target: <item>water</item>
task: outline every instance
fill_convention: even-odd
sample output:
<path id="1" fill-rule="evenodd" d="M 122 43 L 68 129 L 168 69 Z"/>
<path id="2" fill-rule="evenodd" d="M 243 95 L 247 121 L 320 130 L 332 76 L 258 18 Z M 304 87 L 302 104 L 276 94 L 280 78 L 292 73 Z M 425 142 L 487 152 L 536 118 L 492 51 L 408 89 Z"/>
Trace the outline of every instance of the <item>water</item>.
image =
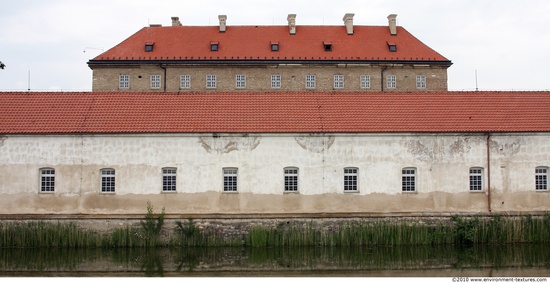
<path id="1" fill-rule="evenodd" d="M 352 248 L 333 247 L 253 248 L 183 248 L 131 249 L 12 249 L 0 249 L 0 276 L 27 277 L 73 276 L 78 277 L 134 277 L 138 276 L 193 277 L 244 276 L 248 277 L 269 276 L 301 276 L 314 277 L 327 276 L 420 277 L 442 276 L 501 277 L 515 276 L 550 277 L 550 246 L 538 245 L 509 245 L 501 246 L 457 247 L 451 246 L 356 247 Z"/>

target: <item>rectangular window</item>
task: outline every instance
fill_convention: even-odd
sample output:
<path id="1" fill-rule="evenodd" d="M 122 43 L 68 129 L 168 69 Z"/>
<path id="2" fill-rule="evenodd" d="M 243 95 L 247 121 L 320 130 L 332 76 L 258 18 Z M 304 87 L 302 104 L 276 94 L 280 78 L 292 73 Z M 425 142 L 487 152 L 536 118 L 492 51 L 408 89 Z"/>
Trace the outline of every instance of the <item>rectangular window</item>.
<path id="1" fill-rule="evenodd" d="M 360 78 L 360 88 L 365 89 L 366 89 L 370 88 L 370 75 L 361 75 Z"/>
<path id="2" fill-rule="evenodd" d="M 113 169 L 102 169 L 100 173 L 101 179 L 101 192 L 115 192 L 115 170 Z"/>
<path id="3" fill-rule="evenodd" d="M 180 89 L 187 89 L 191 87 L 191 76 L 189 75 L 181 75 L 180 78 Z"/>
<path id="4" fill-rule="evenodd" d="M 415 192 L 416 188 L 416 169 L 414 168 L 406 168 L 402 169 L 402 191 L 405 192 Z"/>
<path id="5" fill-rule="evenodd" d="M 470 191 L 482 191 L 483 187 L 482 186 L 482 182 L 483 172 L 482 168 L 470 168 L 469 172 L 470 176 L 469 174 Z"/>
<path id="6" fill-rule="evenodd" d="M 287 192 L 294 192 L 298 191 L 298 168 L 285 168 L 284 171 L 284 191 Z"/>
<path id="7" fill-rule="evenodd" d="M 358 189 L 358 169 L 356 168 L 344 168 L 344 191 L 357 191 Z"/>
<path id="8" fill-rule="evenodd" d="M 238 169 L 234 168 L 224 168 L 223 171 L 223 183 L 224 181 L 223 188 L 224 192 L 236 192 L 237 190 L 237 175 Z"/>
<path id="9" fill-rule="evenodd" d="M 207 75 L 206 78 L 206 88 L 216 88 L 216 75 Z"/>
<path id="10" fill-rule="evenodd" d="M 419 89 L 425 89 L 426 87 L 426 76 L 424 75 L 417 75 L 416 78 L 416 88 Z"/>
<path id="11" fill-rule="evenodd" d="M 396 88 L 396 76 L 394 75 L 388 75 L 387 78 L 387 88 Z"/>
<path id="12" fill-rule="evenodd" d="M 247 88 L 246 87 L 246 75 L 240 74 L 238 75 L 236 75 L 236 88 L 241 89 Z"/>
<path id="13" fill-rule="evenodd" d="M 277 74 L 273 75 L 271 75 L 271 88 L 280 88 L 281 86 L 281 75 Z"/>
<path id="14" fill-rule="evenodd" d="M 45 169 L 40 169 L 40 191 L 43 192 L 54 192 L 55 188 L 55 169 L 49 168 L 43 168 Z"/>
<path id="15" fill-rule="evenodd" d="M 129 89 L 129 75 L 120 75 L 119 78 L 119 88 L 122 89 Z"/>
<path id="16" fill-rule="evenodd" d="M 535 170 L 535 189 L 538 191 L 544 190 L 548 190 L 548 167 L 537 167 Z"/>
<path id="17" fill-rule="evenodd" d="M 306 75 L 306 88 L 315 88 L 316 86 L 315 75 Z"/>
<path id="18" fill-rule="evenodd" d="M 159 89 L 161 86 L 161 76 L 159 75 L 151 75 L 150 78 L 150 85 L 151 89 Z"/>
<path id="19" fill-rule="evenodd" d="M 162 171 L 162 190 L 165 192 L 175 192 L 176 190 L 176 168 L 163 168 Z"/>
<path id="20" fill-rule="evenodd" d="M 334 75 L 334 88 L 337 89 L 343 89 L 344 87 L 344 75 Z"/>

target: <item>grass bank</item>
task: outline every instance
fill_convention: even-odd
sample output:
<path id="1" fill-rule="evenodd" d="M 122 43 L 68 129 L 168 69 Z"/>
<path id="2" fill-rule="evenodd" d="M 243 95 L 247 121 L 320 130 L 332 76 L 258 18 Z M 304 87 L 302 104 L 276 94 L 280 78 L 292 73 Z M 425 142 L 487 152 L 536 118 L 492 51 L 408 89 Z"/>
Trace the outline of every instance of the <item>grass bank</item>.
<path id="1" fill-rule="evenodd" d="M 14 223 L 0 223 L 0 247 L 148 247 L 171 246 L 201 247 L 214 246 L 286 247 L 307 246 L 338 246 L 342 247 L 414 245 L 461 245 L 478 244 L 495 245 L 517 243 L 550 243 L 550 214 L 541 217 L 528 215 L 519 217 L 486 216 L 482 217 L 452 217 L 449 221 L 431 225 L 414 222 L 387 221 L 369 222 L 344 222 L 340 225 L 327 227 L 321 225 L 314 221 L 297 223 L 289 225 L 282 224 L 275 227 L 256 226 L 243 231 L 238 237 L 225 235 L 223 228 L 209 229 L 197 226 L 193 220 L 177 221 L 174 228 L 164 228 L 164 212 L 155 215 L 149 203 L 147 215 L 139 227 L 124 227 L 105 233 L 83 228 L 74 222 L 56 223 L 37 222 Z M 165 236 L 160 237 L 164 230 Z"/>

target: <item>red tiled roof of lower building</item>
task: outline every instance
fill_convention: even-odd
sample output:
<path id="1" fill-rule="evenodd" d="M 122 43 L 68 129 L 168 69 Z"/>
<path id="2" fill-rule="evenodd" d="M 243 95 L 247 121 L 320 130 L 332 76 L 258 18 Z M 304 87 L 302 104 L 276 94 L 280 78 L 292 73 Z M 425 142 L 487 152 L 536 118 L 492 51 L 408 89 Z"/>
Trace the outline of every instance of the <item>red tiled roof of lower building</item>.
<path id="1" fill-rule="evenodd" d="M 226 32 L 219 32 L 219 28 L 214 26 L 173 26 L 169 27 L 147 27 L 143 28 L 119 44 L 93 59 L 89 62 L 99 61 L 142 60 L 317 60 L 324 61 L 328 60 L 415 61 L 441 61 L 450 65 L 450 61 L 420 41 L 402 27 L 397 27 L 397 35 L 392 36 L 387 26 L 354 26 L 354 35 L 348 35 L 344 26 L 297 26 L 295 35 L 289 35 L 288 26 L 228 26 Z M 396 44 L 396 52 L 391 52 L 388 47 L 388 40 Z M 277 42 L 279 46 L 278 51 L 271 51 L 271 42 Z M 328 42 L 332 44 L 331 51 L 326 51 L 322 42 Z M 153 44 L 153 52 L 145 52 L 146 43 Z M 210 46 L 214 41 L 219 47 L 218 51 L 211 51 Z"/>
<path id="2" fill-rule="evenodd" d="M 17 93 L 0 93 L 0 134 L 62 134 L 85 133 L 464 133 L 487 132 L 550 132 L 550 92 L 393 92 L 389 93 L 371 92 L 271 92 L 263 93 L 241 92 L 215 93 L 136 93 L 102 92 L 43 92 Z"/>

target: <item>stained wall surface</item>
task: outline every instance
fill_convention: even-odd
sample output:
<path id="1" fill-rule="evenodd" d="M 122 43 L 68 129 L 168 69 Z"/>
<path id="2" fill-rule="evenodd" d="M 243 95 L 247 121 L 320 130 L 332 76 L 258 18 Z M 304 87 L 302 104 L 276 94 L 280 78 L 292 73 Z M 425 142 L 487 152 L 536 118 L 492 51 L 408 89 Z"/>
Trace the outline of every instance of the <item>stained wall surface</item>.
<path id="1" fill-rule="evenodd" d="M 148 200 L 156 207 L 165 207 L 167 214 L 197 213 L 202 214 L 250 214 L 273 213 L 289 214 L 441 212 L 534 211 L 550 211 L 550 195 L 547 190 L 535 191 L 535 167 L 550 166 L 550 134 L 492 134 L 487 140 L 487 135 L 479 134 L 219 134 L 161 134 L 127 135 L 5 135 L 0 137 L 0 214 L 123 214 L 142 213 Z M 40 168 L 55 168 L 55 192 L 40 192 Z M 103 167 L 115 169 L 116 186 L 114 193 L 102 193 L 100 171 Z M 177 169 L 176 192 L 162 192 L 162 167 Z M 298 192 L 284 192 L 284 171 L 286 167 L 298 168 Z M 224 192 L 223 168 L 237 168 L 237 192 Z M 482 191 L 469 191 L 469 169 L 473 167 L 483 168 Z M 403 192 L 402 187 L 402 168 L 414 168 L 416 181 L 414 192 Z M 357 191 L 344 191 L 344 168 L 357 168 Z"/>

